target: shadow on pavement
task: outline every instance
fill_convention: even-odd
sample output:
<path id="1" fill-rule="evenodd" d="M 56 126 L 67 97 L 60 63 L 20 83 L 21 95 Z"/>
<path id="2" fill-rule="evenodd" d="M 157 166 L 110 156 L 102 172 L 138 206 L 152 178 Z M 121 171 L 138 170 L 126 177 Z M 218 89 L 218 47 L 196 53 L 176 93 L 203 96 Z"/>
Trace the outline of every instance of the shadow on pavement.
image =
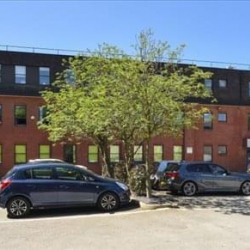
<path id="1" fill-rule="evenodd" d="M 27 219 L 34 219 L 54 217 L 70 216 L 87 215 L 99 214 L 103 214 L 105 213 L 99 210 L 95 207 L 77 207 L 75 208 L 57 208 L 45 209 L 31 210 L 31 212 Z M 123 212 L 134 210 L 140 207 L 139 203 L 136 201 L 132 200 L 128 205 L 120 207 L 119 209 L 113 212 L 108 213 L 113 214 Z"/>
<path id="2" fill-rule="evenodd" d="M 229 193 L 225 194 L 226 193 L 216 194 L 211 193 L 209 194 L 199 194 L 193 197 L 187 197 L 180 195 L 172 195 L 165 192 L 162 194 L 155 195 L 154 200 L 157 196 L 161 203 L 165 203 L 167 202 L 174 207 L 192 209 L 198 208 L 202 209 L 213 209 L 217 212 L 220 212 L 226 214 L 231 214 L 236 213 L 234 214 L 250 215 L 250 196 L 245 196 L 238 194 L 233 193 Z"/>

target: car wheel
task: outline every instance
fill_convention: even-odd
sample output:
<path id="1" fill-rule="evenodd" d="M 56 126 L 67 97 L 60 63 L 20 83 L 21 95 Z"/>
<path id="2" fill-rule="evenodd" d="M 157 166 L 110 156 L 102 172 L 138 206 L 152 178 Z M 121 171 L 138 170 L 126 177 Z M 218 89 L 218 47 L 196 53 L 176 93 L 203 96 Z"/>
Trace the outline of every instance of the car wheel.
<path id="1" fill-rule="evenodd" d="M 118 208 L 119 204 L 119 200 L 116 194 L 115 194 L 111 192 L 108 192 L 101 195 L 98 201 L 98 208 L 102 210 L 103 211 L 112 211 Z"/>
<path id="2" fill-rule="evenodd" d="M 8 202 L 7 207 L 8 216 L 11 218 L 19 218 L 24 217 L 28 215 L 30 211 L 30 204 L 28 200 L 26 198 L 22 197 L 14 197 Z"/>
<path id="3" fill-rule="evenodd" d="M 194 183 L 190 181 L 189 181 L 185 183 L 184 184 L 182 188 L 182 191 L 185 196 L 191 196 L 195 195 L 196 191 L 197 191 L 197 187 L 196 187 L 195 183 Z"/>
<path id="4" fill-rule="evenodd" d="M 248 181 L 247 181 L 243 183 L 241 187 L 241 190 L 242 194 L 246 195 L 250 195 L 250 182 Z"/>

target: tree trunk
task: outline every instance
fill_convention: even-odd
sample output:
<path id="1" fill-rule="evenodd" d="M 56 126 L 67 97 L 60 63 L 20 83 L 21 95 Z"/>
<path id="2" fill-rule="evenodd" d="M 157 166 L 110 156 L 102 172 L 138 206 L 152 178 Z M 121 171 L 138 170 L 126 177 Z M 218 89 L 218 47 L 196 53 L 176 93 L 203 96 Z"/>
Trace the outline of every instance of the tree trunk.
<path id="1" fill-rule="evenodd" d="M 147 198 L 150 198 L 152 194 L 150 178 L 151 170 L 152 166 L 150 158 L 150 145 L 151 139 L 149 138 L 147 138 L 145 148 L 145 158 L 146 162 L 145 160 L 146 174 L 146 194 Z"/>

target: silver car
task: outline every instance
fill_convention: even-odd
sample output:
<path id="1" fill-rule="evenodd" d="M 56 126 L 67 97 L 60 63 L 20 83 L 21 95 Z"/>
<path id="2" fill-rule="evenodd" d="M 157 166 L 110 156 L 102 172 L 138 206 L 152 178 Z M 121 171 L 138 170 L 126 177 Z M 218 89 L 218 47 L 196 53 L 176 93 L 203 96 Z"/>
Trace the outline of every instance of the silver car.
<path id="1" fill-rule="evenodd" d="M 170 189 L 175 193 L 180 192 L 187 196 L 192 196 L 197 193 L 204 192 L 240 192 L 245 195 L 250 195 L 250 175 L 247 173 L 240 173 L 230 172 L 221 166 L 212 163 L 198 162 L 185 162 L 176 166 L 172 171 L 168 173 L 169 178 L 167 183 L 170 185 Z"/>

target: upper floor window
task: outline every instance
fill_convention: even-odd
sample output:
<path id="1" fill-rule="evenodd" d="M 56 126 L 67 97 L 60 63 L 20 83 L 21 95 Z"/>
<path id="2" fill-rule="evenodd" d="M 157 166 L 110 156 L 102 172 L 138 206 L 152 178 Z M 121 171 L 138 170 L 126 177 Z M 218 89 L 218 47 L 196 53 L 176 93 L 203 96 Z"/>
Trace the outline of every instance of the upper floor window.
<path id="1" fill-rule="evenodd" d="M 154 145 L 154 162 L 158 162 L 162 161 L 163 157 L 163 146 L 161 145 Z"/>
<path id="2" fill-rule="evenodd" d="M 65 78 L 67 84 L 74 84 L 75 80 L 75 78 L 74 73 L 72 69 L 66 69 L 66 73 Z"/>
<path id="3" fill-rule="evenodd" d="M 24 66 L 15 66 L 15 83 L 20 84 L 26 84 L 26 67 Z"/>
<path id="4" fill-rule="evenodd" d="M 88 162 L 91 163 L 97 163 L 98 161 L 98 147 L 95 145 L 89 145 L 88 148 Z"/>
<path id="5" fill-rule="evenodd" d="M 203 123 L 204 129 L 212 129 L 212 114 L 210 113 L 205 113 L 203 116 L 203 121 L 204 125 Z"/>
<path id="6" fill-rule="evenodd" d="M 182 146 L 174 146 L 173 149 L 173 160 L 177 161 L 181 161 L 182 159 Z"/>
<path id="7" fill-rule="evenodd" d="M 15 106 L 14 116 L 14 120 L 16 125 L 26 125 L 26 106 L 22 105 L 17 105 L 19 106 Z"/>
<path id="8" fill-rule="evenodd" d="M 119 148 L 120 149 L 118 145 L 111 145 L 110 148 L 110 161 L 113 162 L 119 162 L 120 158 L 120 154 L 119 150 L 120 152 Z"/>
<path id="9" fill-rule="evenodd" d="M 218 114 L 218 121 L 221 122 L 227 122 L 227 113 L 225 112 L 221 112 L 219 113 Z"/>
<path id="10" fill-rule="evenodd" d="M 210 91 L 212 91 L 212 82 L 213 84 L 212 79 L 206 79 L 204 80 L 205 86 L 205 88 Z"/>
<path id="11" fill-rule="evenodd" d="M 0 103 L 0 125 L 2 122 L 2 105 Z"/>
<path id="12" fill-rule="evenodd" d="M 41 106 L 40 108 L 39 106 L 39 121 L 41 121 L 41 123 L 46 116 L 47 114 L 47 108 L 45 106 Z"/>
<path id="13" fill-rule="evenodd" d="M 39 67 L 39 84 L 42 85 L 49 85 L 50 83 L 50 68 L 46 67 Z"/>
<path id="14" fill-rule="evenodd" d="M 219 87 L 222 88 L 226 88 L 227 86 L 227 80 L 222 79 L 220 80 L 219 81 Z"/>
<path id="15" fill-rule="evenodd" d="M 142 162 L 143 160 L 143 147 L 138 145 L 135 145 L 134 148 L 134 161 L 138 162 Z"/>
<path id="16" fill-rule="evenodd" d="M 227 153 L 227 146 L 225 145 L 222 145 L 218 146 L 218 154 L 221 155 L 226 155 Z"/>

